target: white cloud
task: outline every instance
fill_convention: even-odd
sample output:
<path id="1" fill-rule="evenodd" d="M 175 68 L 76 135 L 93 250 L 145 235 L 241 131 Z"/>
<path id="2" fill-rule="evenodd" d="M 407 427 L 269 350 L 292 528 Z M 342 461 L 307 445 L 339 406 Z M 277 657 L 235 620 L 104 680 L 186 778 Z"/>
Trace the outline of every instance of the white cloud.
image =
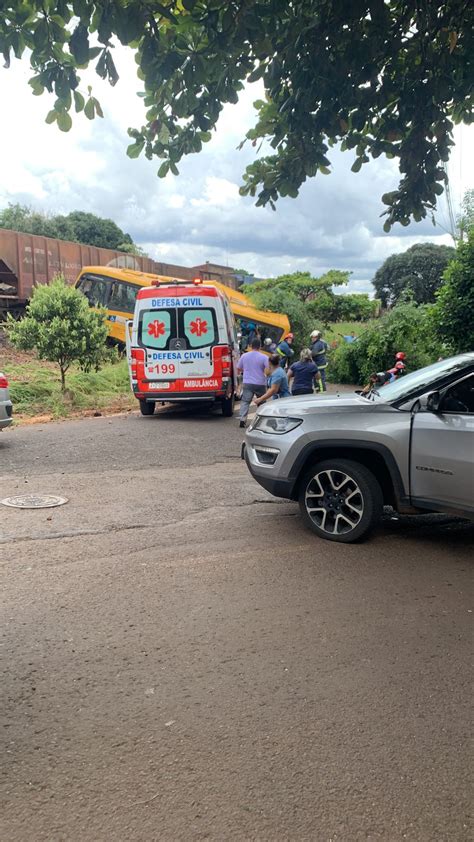
<path id="1" fill-rule="evenodd" d="M 239 186 L 236 184 L 224 178 L 219 178 L 214 176 L 210 176 L 205 178 L 204 194 L 204 198 L 195 198 L 191 199 L 191 204 L 195 207 L 212 206 L 210 207 L 228 209 L 230 205 L 235 205 L 239 200 Z"/>
<path id="2" fill-rule="evenodd" d="M 173 209 L 182 209 L 186 203 L 186 199 L 185 196 L 178 194 L 173 194 L 167 198 L 165 202 L 166 206 Z"/>
<path id="3" fill-rule="evenodd" d="M 17 200 L 50 212 L 67 212 L 76 208 L 111 217 L 155 258 L 191 266 L 208 260 L 246 268 L 259 276 L 271 276 L 300 269 L 319 274 L 333 267 L 352 271 L 351 289 L 370 291 L 370 278 L 386 257 L 419 241 L 449 243 L 447 210 L 442 198 L 437 216 L 441 227 L 434 228 L 428 220 L 405 229 L 396 225 L 390 234 L 383 234 L 380 196 L 396 184 L 399 176 L 393 162 L 380 158 L 366 166 L 357 175 L 350 172 L 354 154 L 331 150 L 332 175 L 319 176 L 303 185 L 297 200 L 281 199 L 275 211 L 255 207 L 254 200 L 238 196 L 242 173 L 256 152 L 248 144 L 240 152 L 235 149 L 254 119 L 253 101 L 262 94 L 258 84 L 247 87 L 235 106 L 224 107 L 217 132 L 199 155 L 191 155 L 180 164 L 180 177 L 170 175 L 163 181 L 156 177 L 159 161 L 129 160 L 124 152 L 130 141 L 126 127 L 142 125 L 143 103 L 136 93 L 141 87 L 131 52 L 120 47 L 114 54 L 122 78 L 114 89 L 92 74 L 85 74 L 83 90 L 90 81 L 104 109 L 106 119 L 91 122 L 76 116 L 72 131 L 65 135 L 43 121 L 50 106 L 47 96 L 33 97 L 27 83 L 29 68 L 16 61 L 10 70 L 1 70 L 2 108 L 0 206 Z M 468 156 L 474 129 L 455 130 L 458 144 L 449 166 L 453 197 L 457 206 L 464 190 L 474 184 L 474 165 Z"/>

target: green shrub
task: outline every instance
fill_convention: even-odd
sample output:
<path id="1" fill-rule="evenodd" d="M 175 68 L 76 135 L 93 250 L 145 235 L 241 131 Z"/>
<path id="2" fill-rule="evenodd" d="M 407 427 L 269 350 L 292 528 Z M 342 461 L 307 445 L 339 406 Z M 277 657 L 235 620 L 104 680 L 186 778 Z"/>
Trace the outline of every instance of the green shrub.
<path id="1" fill-rule="evenodd" d="M 444 274 L 444 283 L 437 295 L 437 299 L 431 310 L 432 327 L 440 342 L 445 343 L 448 352 L 453 353 L 469 352 L 474 350 L 474 227 L 471 227 L 467 241 L 459 243 L 454 261 L 450 262 Z"/>
<path id="2" fill-rule="evenodd" d="M 57 363 L 59 367 L 61 379 L 61 390 L 65 391 L 66 374 L 72 364 L 76 362 L 83 371 L 98 370 L 102 364 L 110 358 L 106 345 L 108 331 L 105 322 L 105 311 L 99 313 L 91 310 L 85 297 L 76 289 L 68 285 L 62 275 L 57 275 L 49 285 L 41 285 L 35 288 L 27 308 L 25 317 L 18 322 L 9 316 L 7 323 L 7 330 L 10 341 L 16 347 L 22 350 L 35 350 L 39 358 Z"/>
<path id="3" fill-rule="evenodd" d="M 408 301 L 400 304 L 379 319 L 370 322 L 354 344 L 341 344 L 330 356 L 329 377 L 336 382 L 361 384 L 367 382 L 371 372 L 385 370 L 393 366 L 395 354 L 399 351 L 405 352 L 407 356 L 406 363 L 407 371 L 415 370 L 436 360 L 440 354 L 440 346 L 436 343 L 429 314 L 429 307 Z"/>

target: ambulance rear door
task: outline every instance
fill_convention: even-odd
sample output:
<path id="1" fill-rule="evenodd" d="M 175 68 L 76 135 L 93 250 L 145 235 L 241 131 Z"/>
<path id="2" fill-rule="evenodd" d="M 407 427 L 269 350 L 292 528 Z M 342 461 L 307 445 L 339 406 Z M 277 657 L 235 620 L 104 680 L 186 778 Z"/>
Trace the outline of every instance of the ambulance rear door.
<path id="1" fill-rule="evenodd" d="M 177 334 L 178 314 L 175 299 L 166 299 L 157 297 L 156 299 L 146 298 L 141 301 L 137 322 L 137 337 L 138 343 L 145 351 L 145 375 L 147 380 L 159 390 L 171 389 L 175 380 L 180 379 L 180 347 L 184 345 L 184 340 L 180 342 Z"/>
<path id="2" fill-rule="evenodd" d="M 210 379 L 213 375 L 213 347 L 219 343 L 219 335 L 221 328 L 220 307 L 216 307 L 218 300 L 215 296 L 198 295 L 183 297 L 181 305 L 177 310 L 179 333 L 184 340 L 184 345 L 180 350 L 180 366 L 181 376 L 186 381 L 200 379 Z"/>

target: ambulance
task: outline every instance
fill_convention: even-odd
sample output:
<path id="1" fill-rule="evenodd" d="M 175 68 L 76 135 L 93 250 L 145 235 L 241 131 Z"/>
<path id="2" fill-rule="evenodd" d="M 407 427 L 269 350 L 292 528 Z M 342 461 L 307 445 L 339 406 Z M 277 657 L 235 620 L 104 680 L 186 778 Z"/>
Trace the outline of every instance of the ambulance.
<path id="1" fill-rule="evenodd" d="M 193 282 L 165 285 L 161 283 L 139 289 L 137 294 L 133 320 L 127 322 L 126 341 L 132 392 L 138 400 L 142 415 L 153 415 L 157 402 L 182 402 L 195 401 L 220 403 L 224 417 L 233 416 L 239 351 L 233 316 L 227 297 L 216 287 L 204 285 L 199 278 Z"/>

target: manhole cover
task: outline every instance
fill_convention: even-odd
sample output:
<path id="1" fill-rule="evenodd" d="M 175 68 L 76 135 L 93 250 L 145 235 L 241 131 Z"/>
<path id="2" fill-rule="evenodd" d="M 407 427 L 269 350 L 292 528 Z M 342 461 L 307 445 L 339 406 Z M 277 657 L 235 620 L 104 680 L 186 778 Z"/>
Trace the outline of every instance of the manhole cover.
<path id="1" fill-rule="evenodd" d="M 26 509 L 45 508 L 57 507 L 63 505 L 68 502 L 67 498 L 51 495 L 31 494 L 3 498 L 0 503 L 6 506 Z"/>

